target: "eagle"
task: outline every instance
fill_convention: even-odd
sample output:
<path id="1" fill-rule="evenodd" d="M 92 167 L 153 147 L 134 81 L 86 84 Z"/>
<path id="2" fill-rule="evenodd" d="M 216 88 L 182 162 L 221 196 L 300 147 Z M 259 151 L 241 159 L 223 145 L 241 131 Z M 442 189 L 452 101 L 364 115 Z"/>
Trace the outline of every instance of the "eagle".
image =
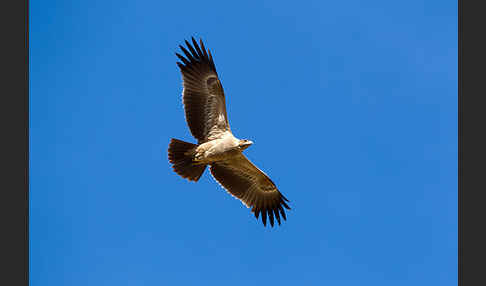
<path id="1" fill-rule="evenodd" d="M 269 176 L 253 164 L 242 152 L 254 143 L 249 140 L 236 138 L 231 131 L 226 110 L 225 95 L 210 50 L 205 48 L 202 38 L 198 43 L 192 36 L 192 45 L 185 39 L 186 48 L 182 45 L 178 45 L 186 57 L 176 52 L 176 56 L 180 59 L 177 63 L 182 75 L 183 85 L 182 98 L 185 111 L 185 117 L 191 133 L 197 140 L 197 145 L 172 138 L 169 143 L 168 154 L 168 159 L 175 173 L 191 181 L 197 182 L 209 164 L 211 176 L 230 194 L 238 199 L 254 214 L 257 220 L 260 214 L 264 226 L 267 226 L 267 216 L 271 226 L 274 227 L 274 218 L 281 225 L 281 217 L 286 221 L 286 214 L 284 208 L 290 210 L 289 201 L 277 188 Z"/>

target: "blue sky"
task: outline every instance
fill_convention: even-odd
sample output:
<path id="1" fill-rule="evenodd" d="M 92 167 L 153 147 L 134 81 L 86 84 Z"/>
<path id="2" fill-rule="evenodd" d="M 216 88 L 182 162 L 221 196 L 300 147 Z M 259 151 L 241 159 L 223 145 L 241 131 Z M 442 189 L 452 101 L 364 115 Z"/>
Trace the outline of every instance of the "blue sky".
<path id="1" fill-rule="evenodd" d="M 56 1 L 30 1 L 30 285 L 257 285 L 457 285 L 457 1 Z M 292 206 L 282 227 L 266 228 L 239 202 L 225 192 L 206 171 L 198 184 L 186 181 L 171 171 L 166 152 L 170 137 L 194 142 L 185 121 L 181 97 L 181 76 L 176 65 L 178 45 L 191 36 L 202 37 L 212 54 L 226 94 L 229 120 L 235 136 L 256 142 L 244 153 L 271 177 Z"/>

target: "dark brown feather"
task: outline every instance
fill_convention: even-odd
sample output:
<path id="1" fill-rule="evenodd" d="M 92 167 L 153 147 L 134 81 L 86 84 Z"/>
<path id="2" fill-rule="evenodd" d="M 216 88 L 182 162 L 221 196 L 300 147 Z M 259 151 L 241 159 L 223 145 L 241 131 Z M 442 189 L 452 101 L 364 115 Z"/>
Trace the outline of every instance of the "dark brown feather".
<path id="1" fill-rule="evenodd" d="M 178 53 L 175 54 L 181 62 L 176 62 L 183 76 L 183 100 L 187 122 L 192 135 L 197 139 L 199 143 L 205 142 L 209 136 L 216 136 L 230 130 L 226 110 L 224 92 L 221 83 L 218 78 L 212 56 L 208 56 L 208 52 L 204 47 L 202 40 L 200 40 L 201 48 L 192 37 L 192 46 L 189 41 L 185 41 L 187 48 L 181 45 L 179 46 L 185 56 Z M 218 121 L 222 115 L 224 119 L 224 124 Z"/>
<path id="2" fill-rule="evenodd" d="M 262 223 L 266 226 L 267 220 L 273 228 L 276 219 L 279 225 L 281 224 L 280 216 L 286 221 L 286 216 L 282 204 L 285 208 L 290 209 L 284 200 L 286 200 L 266 174 L 253 165 L 244 155 L 240 154 L 237 158 L 211 164 L 210 169 L 212 175 L 230 194 L 242 201 L 245 205 L 251 209 L 257 219 L 261 216 Z"/>
<path id="3" fill-rule="evenodd" d="M 194 163 L 190 154 L 193 149 L 197 147 L 196 145 L 191 143 L 185 142 L 181 140 L 175 139 L 171 139 L 169 144 L 168 155 L 169 162 L 173 165 L 173 170 L 182 177 L 192 181 L 198 181 L 204 172 L 206 165 L 198 165 Z"/>

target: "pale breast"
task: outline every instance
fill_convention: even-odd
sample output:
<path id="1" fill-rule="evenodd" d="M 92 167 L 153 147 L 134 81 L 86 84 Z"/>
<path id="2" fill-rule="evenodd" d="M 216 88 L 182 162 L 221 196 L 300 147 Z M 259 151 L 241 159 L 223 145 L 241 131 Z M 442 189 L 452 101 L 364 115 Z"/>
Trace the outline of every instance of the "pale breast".
<path id="1" fill-rule="evenodd" d="M 232 134 L 228 132 L 228 133 L 221 137 L 223 138 L 213 140 L 205 143 L 200 146 L 205 148 L 201 148 L 202 153 L 203 151 L 202 157 L 203 161 L 208 162 L 213 162 L 227 159 L 237 155 L 241 152 L 237 147 L 238 147 L 239 140 L 235 138 Z"/>

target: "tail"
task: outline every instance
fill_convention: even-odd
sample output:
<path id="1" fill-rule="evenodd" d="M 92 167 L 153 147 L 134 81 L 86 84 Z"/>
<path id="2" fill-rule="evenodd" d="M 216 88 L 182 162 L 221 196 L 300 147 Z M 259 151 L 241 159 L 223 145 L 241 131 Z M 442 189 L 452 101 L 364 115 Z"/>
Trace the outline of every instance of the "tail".
<path id="1" fill-rule="evenodd" d="M 197 146 L 197 145 L 186 142 L 176 139 L 171 139 L 169 146 L 168 153 L 169 162 L 173 164 L 173 168 L 175 172 L 184 178 L 197 182 L 202 175 L 207 165 L 199 164 L 194 164 L 192 152 Z"/>

